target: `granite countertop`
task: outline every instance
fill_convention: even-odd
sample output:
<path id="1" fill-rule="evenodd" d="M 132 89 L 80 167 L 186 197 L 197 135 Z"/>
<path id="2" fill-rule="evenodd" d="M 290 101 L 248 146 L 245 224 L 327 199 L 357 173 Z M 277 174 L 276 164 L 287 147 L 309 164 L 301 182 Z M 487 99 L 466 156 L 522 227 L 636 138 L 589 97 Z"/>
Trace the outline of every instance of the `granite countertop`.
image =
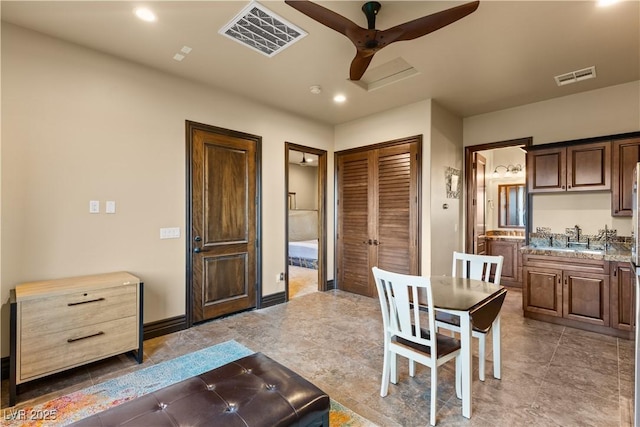
<path id="1" fill-rule="evenodd" d="M 557 256 L 571 258 L 591 259 L 622 262 L 631 262 L 631 253 L 629 249 L 623 248 L 612 247 L 605 250 L 575 248 L 545 247 L 535 247 L 530 245 L 520 248 L 521 253 L 526 254 Z"/>
<path id="2" fill-rule="evenodd" d="M 486 234 L 478 237 L 491 240 L 504 241 L 524 241 L 525 239 L 524 232 L 519 230 L 487 230 Z"/>

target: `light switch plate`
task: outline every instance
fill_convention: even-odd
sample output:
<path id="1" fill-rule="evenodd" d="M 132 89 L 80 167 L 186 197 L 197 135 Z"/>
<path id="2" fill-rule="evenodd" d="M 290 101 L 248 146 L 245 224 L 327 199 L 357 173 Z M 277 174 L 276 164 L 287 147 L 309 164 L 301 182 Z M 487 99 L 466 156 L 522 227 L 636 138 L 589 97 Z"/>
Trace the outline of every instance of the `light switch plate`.
<path id="1" fill-rule="evenodd" d="M 115 214 L 116 212 L 116 202 L 114 201 L 106 201 L 105 210 L 106 213 L 109 214 Z"/>
<path id="2" fill-rule="evenodd" d="M 100 202 L 95 200 L 91 200 L 89 203 L 89 212 L 92 213 L 99 213 L 100 211 Z"/>
<path id="3" fill-rule="evenodd" d="M 160 239 L 175 239 L 180 237 L 180 228 L 178 227 L 172 227 L 168 228 L 161 228 L 160 231 Z"/>

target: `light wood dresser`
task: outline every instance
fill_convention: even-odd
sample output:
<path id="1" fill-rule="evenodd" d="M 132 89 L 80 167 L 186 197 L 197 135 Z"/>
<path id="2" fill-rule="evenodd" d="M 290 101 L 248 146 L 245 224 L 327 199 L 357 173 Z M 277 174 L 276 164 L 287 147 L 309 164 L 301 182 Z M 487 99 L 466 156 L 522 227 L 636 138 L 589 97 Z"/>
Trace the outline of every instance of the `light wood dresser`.
<path id="1" fill-rule="evenodd" d="M 15 405 L 17 397 L 17 385 L 71 368 L 130 351 L 134 352 L 137 362 L 142 363 L 143 347 L 143 314 L 143 284 L 139 278 L 126 272 L 114 272 L 102 274 L 24 283 L 17 286 L 11 293 L 11 305 L 10 406 Z"/>

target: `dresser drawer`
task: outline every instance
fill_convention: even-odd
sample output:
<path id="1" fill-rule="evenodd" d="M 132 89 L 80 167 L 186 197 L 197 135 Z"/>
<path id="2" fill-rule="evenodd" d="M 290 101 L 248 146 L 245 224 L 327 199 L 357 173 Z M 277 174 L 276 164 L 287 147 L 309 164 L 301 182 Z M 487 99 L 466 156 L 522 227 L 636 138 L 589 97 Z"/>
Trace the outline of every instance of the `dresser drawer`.
<path id="1" fill-rule="evenodd" d="M 21 382 L 28 380 L 33 377 L 42 376 L 55 371 L 76 366 L 112 355 L 123 353 L 138 348 L 137 324 L 138 320 L 136 316 L 129 317 L 53 333 L 40 336 L 23 337 L 20 343 L 20 370 L 19 374 Z"/>
<path id="2" fill-rule="evenodd" d="M 106 321 L 137 315 L 138 303 L 136 296 L 137 284 L 109 288 L 97 289 L 88 289 L 84 291 L 46 297 L 23 301 L 20 305 L 21 333 L 22 339 L 34 336 L 43 336 L 81 326 L 102 323 Z"/>

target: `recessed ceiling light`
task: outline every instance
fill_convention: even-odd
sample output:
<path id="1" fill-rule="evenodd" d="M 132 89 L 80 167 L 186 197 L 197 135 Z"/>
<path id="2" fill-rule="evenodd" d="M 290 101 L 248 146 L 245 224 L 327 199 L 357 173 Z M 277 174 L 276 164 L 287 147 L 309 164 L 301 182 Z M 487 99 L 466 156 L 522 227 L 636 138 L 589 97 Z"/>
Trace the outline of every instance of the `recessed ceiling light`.
<path id="1" fill-rule="evenodd" d="M 601 7 L 605 7 L 610 6 L 618 2 L 620 0 L 599 0 L 598 2 L 598 6 Z"/>
<path id="2" fill-rule="evenodd" d="M 150 9 L 141 7 L 134 9 L 135 16 L 136 15 L 139 19 L 143 20 L 147 22 L 153 22 L 157 20 L 156 16 Z"/>
<path id="3" fill-rule="evenodd" d="M 333 100 L 337 103 L 342 103 L 346 101 L 346 96 L 341 94 L 337 94 L 339 95 L 334 96 Z"/>

